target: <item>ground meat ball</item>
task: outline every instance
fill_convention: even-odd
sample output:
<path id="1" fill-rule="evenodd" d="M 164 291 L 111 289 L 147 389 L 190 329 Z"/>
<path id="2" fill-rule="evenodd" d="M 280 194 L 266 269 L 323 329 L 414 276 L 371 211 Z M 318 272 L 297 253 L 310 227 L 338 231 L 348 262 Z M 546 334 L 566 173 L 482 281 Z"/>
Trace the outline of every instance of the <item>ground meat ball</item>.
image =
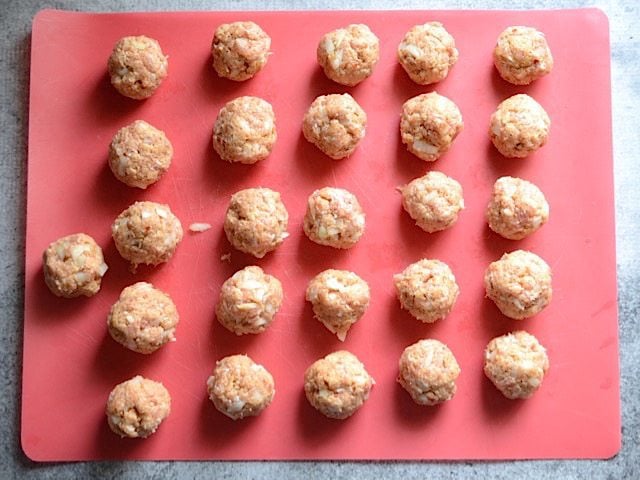
<path id="1" fill-rule="evenodd" d="M 130 262 L 134 271 L 139 264 L 156 265 L 168 261 L 173 255 L 183 236 L 183 231 L 180 221 L 171 211 L 168 205 L 147 201 L 142 201 L 135 203 L 122 212 L 116 219 L 112 226 L 112 235 L 117 249 L 121 256 Z"/>
<path id="2" fill-rule="evenodd" d="M 224 228 L 226 236 L 231 245 L 242 252 L 248 253 L 258 258 L 262 258 L 269 252 L 277 248 L 289 235 L 286 230 L 288 223 L 288 213 L 280 197 L 279 193 L 267 188 L 252 188 L 238 191 L 232 195 L 230 203 L 226 213 Z"/>
<path id="3" fill-rule="evenodd" d="M 129 349 L 136 352 L 146 354 L 152 353 L 170 341 L 175 341 L 174 333 L 179 320 L 178 311 L 170 296 L 146 282 L 139 282 L 123 289 L 117 302 L 111 307 L 107 321 L 109 332 L 114 340 Z"/>
<path id="4" fill-rule="evenodd" d="M 450 70 L 458 59 L 458 51 L 455 46 L 454 38 L 450 35 L 440 22 L 431 22 L 423 25 L 416 25 L 409 30 L 398 47 L 397 54 L 399 62 L 412 80 L 418 84 L 425 85 L 436 83 L 446 78 Z"/>
<path id="5" fill-rule="evenodd" d="M 491 263 L 485 274 L 484 280 L 487 297 L 493 300 L 503 314 L 513 319 L 522 319 L 532 317 L 541 311 L 550 303 L 552 296 L 552 275 L 551 268 L 542 258 L 528 251 L 518 250 L 513 252 L 504 254 L 499 261 Z"/>
<path id="6" fill-rule="evenodd" d="M 325 34 L 320 41 L 317 48 L 317 60 L 328 78 L 342 85 L 354 86 L 361 82 L 372 74 L 373 70 L 379 59 L 379 40 L 365 24 L 352 24 L 344 28 L 338 29 Z"/>
<path id="7" fill-rule="evenodd" d="M 82 296 L 90 297 L 94 295 L 100 290 L 102 278 L 108 269 L 104 259 L 102 250 L 92 237 L 83 233 L 79 233 L 63 237 L 50 244 L 43 254 L 43 269 L 45 282 L 52 293 L 59 297 L 72 298 Z"/>
<path id="8" fill-rule="evenodd" d="M 304 117 L 303 124 L 303 134 L 307 140 L 333 159 L 340 159 L 350 156 L 364 136 L 367 120 L 366 114 L 350 94 L 332 94 L 317 97 L 311 105 Z"/>
<path id="9" fill-rule="evenodd" d="M 315 191 L 308 197 L 307 210 L 304 218 L 303 229 L 309 239 L 321 245 L 342 249 L 352 248 L 356 244 L 364 233 L 365 225 L 365 215 L 356 197 L 351 192 L 338 188 L 326 187 Z"/>
<path id="10" fill-rule="evenodd" d="M 401 189 L 403 206 L 418 226 L 427 232 L 431 233 L 443 230 L 452 226 L 457 222 L 459 213 L 464 207 L 462 186 L 455 180 L 440 172 L 432 171 L 423 176 L 414 180 Z"/>
<path id="11" fill-rule="evenodd" d="M 158 42 L 146 36 L 129 36 L 121 38 L 116 44 L 108 61 L 108 68 L 112 84 L 118 92 L 127 97 L 139 100 L 145 99 L 153 95 L 167 75 L 168 71 L 168 57 L 164 55 Z"/>
<path id="12" fill-rule="evenodd" d="M 527 94 L 517 94 L 503 101 L 491 117 L 489 134 L 492 142 L 499 152 L 506 157 L 515 158 L 524 158 L 546 144 L 550 129 L 550 119 L 543 107 Z"/>
<path id="13" fill-rule="evenodd" d="M 131 379 L 116 386 L 109 395 L 106 407 L 106 413 L 109 426 L 113 432 L 122 437 L 137 438 L 145 438 L 153 434 L 170 413 L 171 407 L 171 397 L 166 388 L 160 383 L 138 375 Z"/>
<path id="14" fill-rule="evenodd" d="M 306 300 L 311 302 L 315 316 L 330 331 L 335 334 L 341 341 L 345 340 L 349 328 L 363 316 L 370 303 L 370 290 L 367 282 L 351 271 L 329 269 L 322 272 L 312 279 L 308 286 L 306 293 Z"/>
<path id="15" fill-rule="evenodd" d="M 485 374 L 504 396 L 510 399 L 525 399 L 531 397 L 540 386 L 549 367 L 549 361 L 545 349 L 534 336 L 524 331 L 518 331 L 492 339 L 485 349 L 484 370 Z"/>
<path id="16" fill-rule="evenodd" d="M 276 141 L 277 137 L 274 111 L 270 103 L 258 97 L 244 96 L 228 102 L 218 113 L 213 132 L 213 147 L 223 160 L 247 164 L 252 164 L 264 159 L 270 154 Z"/>
<path id="17" fill-rule="evenodd" d="M 346 419 L 355 413 L 364 403 L 368 398 L 375 381 L 366 371 L 364 366 L 356 356 L 346 351 L 337 351 L 313 363 L 305 372 L 304 385 L 305 394 L 311 405 L 325 416 L 335 419 Z"/>
<path id="18" fill-rule="evenodd" d="M 400 129 L 402 142 L 406 145 L 408 150 L 419 158 L 426 161 L 435 161 L 450 148 L 454 140 L 464 127 L 461 113 L 457 106 L 449 99 L 432 91 L 431 93 L 419 95 L 410 99 L 404 103 L 401 116 Z"/>
<path id="19" fill-rule="evenodd" d="M 219 76 L 225 78 L 236 81 L 244 81 L 250 79 L 264 67 L 270 54 L 271 38 L 254 22 L 247 21 L 222 24 L 216 29 L 212 43 L 213 66 Z"/>
<path id="20" fill-rule="evenodd" d="M 544 195 L 537 186 L 523 179 L 508 177 L 500 177 L 494 184 L 492 196 L 486 211 L 486 217 L 490 228 L 505 238 L 513 240 L 520 240 L 535 232 L 548 220 L 549 212 L 549 206 Z"/>
<path id="21" fill-rule="evenodd" d="M 410 265 L 402 273 L 394 275 L 394 282 L 398 298 L 402 308 L 406 310 L 417 319 L 425 323 L 432 323 L 443 318 L 451 312 L 459 294 L 459 289 L 455 277 L 447 264 L 438 260 L 424 259 Z"/>
<path id="22" fill-rule="evenodd" d="M 543 33 L 531 27 L 517 26 L 512 26 L 503 31 L 499 37 L 494 52 L 494 63 L 501 77 L 505 80 L 516 85 L 528 85 L 539 78 L 548 74 L 553 69 L 553 58 Z"/>
<path id="23" fill-rule="evenodd" d="M 433 406 L 452 399 L 456 392 L 456 382 L 461 370 L 451 350 L 444 344 L 437 340 L 428 339 L 421 340 L 405 349 L 399 361 L 399 375 L 397 380 L 417 404 Z"/>
<path id="24" fill-rule="evenodd" d="M 249 357 L 245 355 L 232 355 L 217 361 L 213 374 L 207 379 L 207 387 L 210 400 L 220 412 L 232 419 L 236 420 L 251 416 L 258 416 L 272 401 L 275 394 L 275 386 L 273 377 L 264 366 L 257 364 Z"/>
<path id="25" fill-rule="evenodd" d="M 237 272 L 223 283 L 216 311 L 217 319 L 224 327 L 238 335 L 247 334 L 256 334 L 265 330 L 272 322 L 282 303 L 283 293 L 281 282 L 276 278 L 265 273 L 259 266 L 249 266 Z"/>
<path id="26" fill-rule="evenodd" d="M 145 189 L 150 185 L 158 181 L 168 169 L 171 163 L 173 154 L 173 147 L 164 132 L 141 120 L 137 120 L 131 124 L 120 129 L 113 138 L 109 150 L 109 166 L 116 178 L 129 186 Z"/>

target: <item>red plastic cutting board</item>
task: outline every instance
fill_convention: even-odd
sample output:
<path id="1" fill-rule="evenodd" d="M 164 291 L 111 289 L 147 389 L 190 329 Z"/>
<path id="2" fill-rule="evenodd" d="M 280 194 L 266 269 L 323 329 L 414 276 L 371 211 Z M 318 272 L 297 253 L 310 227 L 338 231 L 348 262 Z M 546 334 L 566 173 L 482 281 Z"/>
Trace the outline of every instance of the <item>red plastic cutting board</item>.
<path id="1" fill-rule="evenodd" d="M 473 459 L 611 457 L 620 447 L 619 385 L 611 134 L 608 23 L 599 10 L 533 12 L 478 11 L 310 12 L 234 12 L 94 14 L 42 11 L 33 23 L 29 145 L 22 434 L 23 451 L 33 460 L 141 459 Z M 448 78 L 434 88 L 459 104 L 466 126 L 448 154 L 432 165 L 419 161 L 403 148 L 398 132 L 400 105 L 411 96 L 433 89 L 413 85 L 395 61 L 395 49 L 409 26 L 430 20 L 442 21 L 455 38 L 461 57 Z M 140 198 L 169 203 L 186 228 L 193 222 L 210 222 L 214 228 L 202 234 L 188 233 L 170 263 L 130 274 L 110 239 L 110 224 L 123 209 Z M 124 286 L 144 279 L 171 293 L 181 313 L 176 342 L 148 357 L 129 352 L 111 339 L 106 331 L 106 314 Z M 482 279 L 487 263 L 516 248 L 530 249 L 545 258 L 554 270 L 554 299 L 545 311 L 528 321 L 507 320 L 484 295 Z M 258 184 L 279 190 L 290 213 L 290 237 L 277 251 L 258 261 L 231 248 L 222 232 L 223 215 L 232 192 Z M 271 157 L 254 167 L 221 162 L 211 148 L 211 128 L 222 104 L 243 94 L 261 95 L 275 106 L 279 138 Z M 282 280 L 286 300 L 271 329 L 258 336 L 236 337 L 216 323 L 213 310 L 221 283 L 237 269 L 255 262 Z M 366 405 L 344 422 L 325 419 L 308 405 L 302 390 L 303 372 L 316 359 L 342 347 L 358 355 L 377 382 Z M 552 366 L 541 389 L 528 401 L 507 401 L 482 375 L 483 349 L 490 338 L 522 327 L 535 334 L 548 349 Z M 259 417 L 234 423 L 216 411 L 206 396 L 205 383 L 217 358 L 245 351 L 274 374 L 277 392 L 273 404 Z M 175 148 L 174 164 L 160 183 L 144 192 L 121 185 L 108 170 L 105 154 L 112 135 L 122 126 L 140 117 L 166 131 Z M 42 279 L 41 252 L 57 237 L 81 231 L 91 234 L 104 249 L 109 269 L 99 294 L 89 299 L 55 299 Z M 462 367 L 456 398 L 439 408 L 417 407 L 395 381 L 398 359 L 404 347 L 426 336 L 449 344 Z M 367 136 L 350 159 L 332 162 L 301 136 L 301 118 L 316 95 L 348 90 L 368 113 Z M 112 386 L 139 373 L 165 383 L 173 398 L 172 413 L 156 434 L 145 440 L 120 439 L 108 430 L 103 409 Z M 371 284 L 371 307 L 342 344 L 315 319 L 303 295 L 310 277 L 327 267 L 353 269 Z M 489 231 L 482 216 L 495 178 L 508 174 L 531 179 L 543 189 L 551 205 L 551 220 L 538 232 L 522 242 L 504 241 Z M 439 258 L 451 265 L 462 291 L 451 316 L 433 325 L 423 325 L 398 308 L 391 276 L 422 257 Z M 311 243 L 301 232 L 306 196 L 324 185 L 342 186 L 357 194 L 367 215 L 367 233 L 353 250 L 337 251 Z M 119 96 L 109 84 L 105 63 L 117 38 L 142 33 L 158 39 L 170 59 L 169 77 L 153 98 L 141 103 Z M 531 94 L 547 109 L 553 124 L 549 144 L 526 160 L 503 159 L 491 146 L 487 133 L 489 116 L 501 100 L 519 91 Z M 324 32 L 356 21 L 368 24 L 381 40 L 381 58 L 373 76 L 350 90 L 328 81 L 315 63 L 316 42 Z M 219 79 L 210 67 L 209 44 L 218 23 L 254 19 L 273 37 L 272 54 L 265 69 L 252 80 L 241 84 Z M 457 225 L 447 231 L 429 235 L 418 229 L 403 211 L 396 188 L 428 170 L 439 169 L 462 182 L 466 206 Z M 492 64 L 492 50 L 499 32 L 513 24 L 533 25 L 545 32 L 556 60 L 553 73 L 529 87 L 512 87 L 498 77 Z M 219 258 L 230 251 L 230 264 Z"/>

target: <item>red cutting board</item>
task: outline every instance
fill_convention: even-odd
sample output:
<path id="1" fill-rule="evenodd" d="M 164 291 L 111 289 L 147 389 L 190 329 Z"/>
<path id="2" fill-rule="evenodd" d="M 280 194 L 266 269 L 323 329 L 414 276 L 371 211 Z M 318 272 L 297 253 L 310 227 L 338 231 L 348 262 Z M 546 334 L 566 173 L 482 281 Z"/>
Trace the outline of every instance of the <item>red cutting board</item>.
<path id="1" fill-rule="evenodd" d="M 30 114 L 25 298 L 22 445 L 29 458 L 41 461 L 108 459 L 461 459 L 600 458 L 613 456 L 620 447 L 619 381 L 611 136 L 609 43 L 607 18 L 596 9 L 565 11 L 228 12 L 89 14 L 44 10 L 33 23 Z M 202 234 L 187 233 L 174 258 L 167 265 L 130 274 L 110 239 L 110 223 L 128 204 L 143 199 L 168 202 L 186 228 L 193 222 L 210 222 L 214 228 Z M 172 295 L 181 314 L 176 342 L 148 357 L 129 352 L 108 337 L 105 315 L 123 287 L 140 280 L 149 280 Z M 516 248 L 530 249 L 545 258 L 553 268 L 554 299 L 544 312 L 526 321 L 507 320 L 484 295 L 482 277 L 489 262 Z M 279 190 L 290 213 L 290 236 L 278 250 L 259 261 L 231 249 L 222 231 L 223 214 L 233 191 L 259 185 Z M 270 158 L 254 167 L 221 162 L 211 147 L 211 130 L 218 110 L 228 100 L 248 93 L 270 100 L 276 112 L 279 139 Z M 214 307 L 221 283 L 237 269 L 255 262 L 281 279 L 286 294 L 283 306 L 270 330 L 258 336 L 235 337 L 215 322 Z M 314 360 L 342 347 L 358 355 L 377 382 L 365 406 L 344 422 L 326 419 L 309 406 L 303 394 L 303 372 Z M 483 348 L 492 337 L 522 328 L 534 333 L 548 349 L 551 367 L 542 387 L 530 401 L 511 401 L 503 398 L 482 374 Z M 245 351 L 274 374 L 277 392 L 273 404 L 258 418 L 234 422 L 217 412 L 207 398 L 205 383 L 217 358 Z M 101 292 L 91 299 L 57 299 L 48 291 L 42 278 L 41 253 L 55 238 L 82 230 L 93 236 L 103 248 L 109 268 Z M 175 148 L 174 164 L 160 183 L 143 192 L 118 183 L 107 168 L 107 147 L 114 132 L 139 117 L 166 131 Z M 464 116 L 465 128 L 447 155 L 428 165 L 408 153 L 399 141 L 399 113 L 404 100 L 433 88 L 456 101 Z M 439 408 L 418 408 L 396 382 L 397 362 L 403 348 L 426 336 L 449 344 L 462 367 L 456 398 Z M 368 114 L 367 136 L 349 160 L 331 161 L 301 137 L 301 117 L 317 94 L 350 91 Z M 109 431 L 103 409 L 112 386 L 138 373 L 163 382 L 173 396 L 172 413 L 156 434 L 145 440 L 120 439 Z M 303 296 L 308 280 L 328 267 L 353 269 L 371 284 L 371 307 L 342 344 L 315 319 Z M 423 325 L 398 308 L 391 276 L 422 257 L 439 258 L 451 265 L 462 291 L 451 316 L 433 325 Z M 482 216 L 495 178 L 508 174 L 530 179 L 543 189 L 551 205 L 550 222 L 528 240 L 505 241 L 489 231 Z M 325 185 L 345 187 L 357 195 L 367 215 L 367 231 L 355 249 L 340 252 L 310 243 L 301 230 L 307 195 Z M 547 109 L 553 124 L 549 144 L 526 160 L 503 159 L 492 147 L 487 136 L 489 116 L 501 100 L 517 92 L 529 92 Z M 141 103 L 117 95 L 106 76 L 106 61 L 117 38 L 142 33 L 158 39 L 170 59 L 169 76 L 153 98 Z M 381 59 L 373 75 L 357 88 L 345 88 L 328 81 L 315 63 L 315 47 L 323 32 L 354 22 L 367 23 L 381 40 Z M 209 48 L 213 31 L 219 23 L 245 19 L 255 20 L 273 37 L 272 54 L 265 69 L 249 82 L 235 83 L 217 78 L 210 65 Z M 429 235 L 418 229 L 403 211 L 396 188 L 430 169 L 440 170 L 462 182 L 467 207 L 451 230 Z M 442 21 L 455 38 L 461 57 L 448 78 L 432 88 L 411 83 L 395 61 L 395 49 L 409 27 L 431 20 Z M 545 32 L 556 60 L 553 73 L 529 87 L 512 87 L 499 78 L 492 64 L 492 50 L 499 32 L 511 24 L 533 25 Z M 219 258 L 230 251 L 230 264 Z"/>

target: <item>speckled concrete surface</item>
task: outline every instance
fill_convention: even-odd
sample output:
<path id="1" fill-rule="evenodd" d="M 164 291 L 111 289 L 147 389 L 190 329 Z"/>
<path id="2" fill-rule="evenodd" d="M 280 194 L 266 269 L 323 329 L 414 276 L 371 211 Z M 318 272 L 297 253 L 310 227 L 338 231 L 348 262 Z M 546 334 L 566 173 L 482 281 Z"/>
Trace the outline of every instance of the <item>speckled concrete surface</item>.
<path id="1" fill-rule="evenodd" d="M 428 2 L 401 0 L 307 0 L 299 2 L 292 0 L 245 1 L 133 0 L 71 1 L 0 0 L 0 192 L 2 203 L 0 219 L 0 251 L 1 255 L 0 306 L 3 327 L 0 331 L 0 398 L 0 478 L 218 478 L 305 478 L 309 479 L 368 478 L 412 479 L 435 478 L 589 478 L 640 479 L 640 256 L 636 245 L 640 234 L 640 129 L 636 118 L 640 103 L 640 3 L 634 0 L 590 1 L 553 0 L 432 0 Z M 41 8 L 102 11 L 129 10 L 281 9 L 376 8 L 383 9 L 522 8 L 567 8 L 597 6 L 608 14 L 611 28 L 617 237 L 617 260 L 619 292 L 622 399 L 623 445 L 619 456 L 607 461 L 467 462 L 452 463 L 384 462 L 114 462 L 55 464 L 33 464 L 22 454 L 19 441 L 23 282 L 23 268 L 29 45 L 31 18 Z"/>

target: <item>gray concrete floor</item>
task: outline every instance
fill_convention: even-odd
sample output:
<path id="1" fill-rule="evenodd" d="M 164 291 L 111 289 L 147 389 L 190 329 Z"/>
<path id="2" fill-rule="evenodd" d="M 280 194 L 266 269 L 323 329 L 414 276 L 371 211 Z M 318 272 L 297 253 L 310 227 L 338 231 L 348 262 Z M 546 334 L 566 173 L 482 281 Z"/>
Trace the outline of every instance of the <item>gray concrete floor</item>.
<path id="1" fill-rule="evenodd" d="M 442 478 L 576 478 L 640 478 L 640 376 L 638 372 L 640 357 L 640 255 L 636 252 L 640 231 L 640 130 L 637 119 L 640 108 L 640 3 L 634 0 L 588 1 L 554 0 L 432 0 L 428 2 L 403 0 L 327 0 L 207 1 L 171 0 L 23 1 L 0 0 L 0 11 L 0 196 L 2 203 L 0 219 L 0 246 L 2 275 L 0 279 L 0 309 L 3 325 L 0 331 L 0 370 L 5 372 L 1 379 L 0 402 L 0 478 L 220 478 L 380 478 L 403 479 Z M 429 462 L 110 462 L 55 464 L 33 464 L 22 454 L 19 443 L 20 382 L 21 375 L 24 230 L 26 171 L 27 112 L 31 18 L 41 8 L 95 11 L 135 10 L 288 9 L 393 9 L 568 8 L 598 6 L 608 15 L 611 27 L 617 239 L 617 261 L 619 292 L 623 443 L 620 455 L 607 461 Z"/>

